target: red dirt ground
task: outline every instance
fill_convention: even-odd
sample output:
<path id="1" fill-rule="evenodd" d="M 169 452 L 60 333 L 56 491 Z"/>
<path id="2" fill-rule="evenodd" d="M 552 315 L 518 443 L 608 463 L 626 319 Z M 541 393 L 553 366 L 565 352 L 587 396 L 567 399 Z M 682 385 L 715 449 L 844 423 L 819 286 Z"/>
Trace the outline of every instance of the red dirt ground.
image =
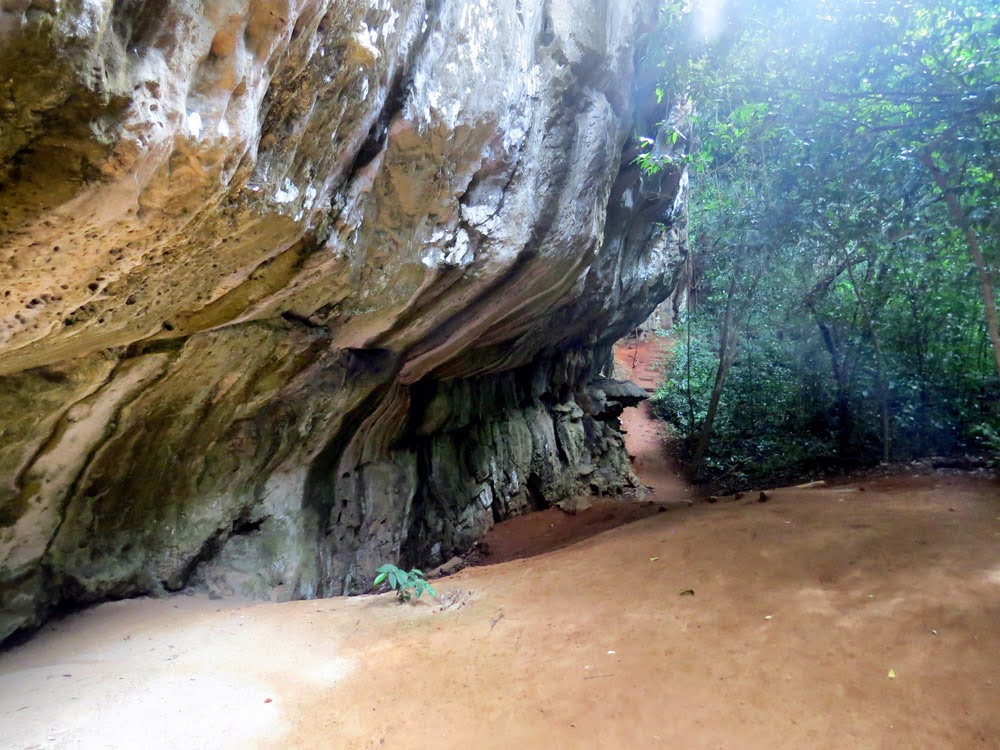
<path id="1" fill-rule="evenodd" d="M 490 554 L 483 557 L 480 564 L 494 564 L 553 551 L 611 529 L 645 518 L 673 507 L 686 507 L 698 498 L 697 492 L 678 478 L 665 449 L 666 441 L 663 424 L 652 417 L 650 403 L 644 402 L 638 407 L 626 409 L 621 419 L 633 465 L 643 484 L 651 493 L 636 502 L 594 499 L 591 508 L 573 515 L 554 508 L 516 518 L 495 526 L 483 540 Z M 669 348 L 668 339 L 657 337 L 646 340 L 632 341 L 615 348 L 616 369 L 620 377 L 628 378 L 651 393 L 659 382 L 659 367 Z"/>
<path id="2" fill-rule="evenodd" d="M 652 501 L 683 505 L 539 556 L 476 568 L 436 582 L 439 599 L 398 606 L 389 595 L 279 604 L 220 602 L 186 596 L 105 604 L 50 625 L 28 643 L 0 655 L 0 744 L 5 748 L 389 748 L 440 749 L 671 748 L 683 750 L 879 750 L 1000 748 L 1000 482 L 982 477 L 940 474 L 885 478 L 806 490 L 776 489 L 765 504 L 755 498 L 686 507 L 681 486 L 652 452 L 640 468 L 644 482 L 659 487 Z M 640 413 L 631 424 L 630 447 L 643 426 Z"/>
<path id="3" fill-rule="evenodd" d="M 658 501 L 669 505 L 686 504 L 695 499 L 695 491 L 679 479 L 666 450 L 667 442 L 663 423 L 652 416 L 651 404 L 647 401 L 634 408 L 625 410 L 621 422 L 626 435 L 626 444 L 631 455 L 635 457 L 633 464 L 643 483 L 651 488 Z M 616 368 L 621 374 L 652 394 L 661 379 L 662 364 L 669 351 L 670 341 L 664 338 L 655 336 L 644 340 L 634 340 L 617 347 L 615 351 Z"/>

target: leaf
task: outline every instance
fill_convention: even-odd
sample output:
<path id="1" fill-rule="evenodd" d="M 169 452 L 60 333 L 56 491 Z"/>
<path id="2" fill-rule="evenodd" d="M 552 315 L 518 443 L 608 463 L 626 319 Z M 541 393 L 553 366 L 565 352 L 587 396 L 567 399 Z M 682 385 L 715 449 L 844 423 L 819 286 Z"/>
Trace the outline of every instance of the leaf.
<path id="1" fill-rule="evenodd" d="M 395 571 L 390 571 L 388 574 L 388 578 L 390 585 L 393 590 L 396 590 L 398 586 L 398 582 L 397 575 Z"/>
<path id="2" fill-rule="evenodd" d="M 888 678 L 890 679 L 894 679 L 896 678 L 896 674 L 892 668 L 891 667 L 888 671 Z"/>
<path id="3" fill-rule="evenodd" d="M 421 570 L 414 568 L 408 573 L 412 577 L 424 577 L 425 574 Z"/>
<path id="4" fill-rule="evenodd" d="M 682 590 L 679 594 L 681 596 L 694 596 L 696 592 L 692 589 L 684 589 L 686 590 Z"/>
<path id="5" fill-rule="evenodd" d="M 377 586 L 385 580 L 388 574 L 387 572 L 380 572 L 373 582 L 373 586 Z"/>
<path id="6" fill-rule="evenodd" d="M 376 572 L 381 573 L 388 573 L 391 571 L 396 569 L 396 566 L 389 564 L 385 564 L 378 568 Z"/>
<path id="7" fill-rule="evenodd" d="M 652 562 L 658 561 L 657 560 L 660 558 L 657 556 L 655 556 L 648 559 Z"/>
<path id="8" fill-rule="evenodd" d="M 437 596 L 436 592 L 430 584 L 426 583 L 425 582 L 425 586 L 428 593 L 431 597 L 436 598 Z"/>

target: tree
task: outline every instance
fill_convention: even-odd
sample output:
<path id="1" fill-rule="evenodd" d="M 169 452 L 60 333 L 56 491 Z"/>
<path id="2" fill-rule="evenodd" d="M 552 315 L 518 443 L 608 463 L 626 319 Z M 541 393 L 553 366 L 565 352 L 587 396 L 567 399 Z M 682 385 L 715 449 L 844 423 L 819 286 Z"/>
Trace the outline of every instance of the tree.
<path id="1" fill-rule="evenodd" d="M 693 6 L 674 4 L 664 14 L 660 57 L 649 52 L 645 63 L 661 65 L 663 97 L 689 96 L 697 108 L 693 132 L 680 134 L 691 143 L 692 237 L 702 270 L 699 330 L 714 326 L 716 375 L 702 420 L 684 419 L 686 433 L 701 436 L 692 453 L 696 469 L 712 451 L 707 440 L 715 431 L 717 446 L 741 431 L 726 402 L 741 402 L 752 379 L 730 375 L 745 366 L 733 335 L 733 313 L 758 321 L 745 350 L 785 358 L 788 373 L 795 372 L 796 407 L 811 411 L 802 440 L 817 440 L 845 462 L 879 454 L 882 459 L 970 447 L 975 426 L 996 419 L 1000 380 L 1000 341 L 995 284 L 1000 219 L 1000 11 L 985 2 L 822 0 L 799 2 L 733 0 L 714 36 L 699 35 Z M 735 299 L 734 272 L 764 268 L 746 309 Z M 790 418 L 776 412 L 765 416 L 776 422 Z M 655 170 L 655 151 L 643 163 Z"/>

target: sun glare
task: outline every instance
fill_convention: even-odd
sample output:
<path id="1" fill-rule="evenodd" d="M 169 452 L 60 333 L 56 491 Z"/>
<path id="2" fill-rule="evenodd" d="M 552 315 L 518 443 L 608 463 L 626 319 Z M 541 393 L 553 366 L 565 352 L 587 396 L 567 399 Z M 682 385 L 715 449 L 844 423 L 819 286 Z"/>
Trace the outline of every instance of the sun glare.
<path id="1" fill-rule="evenodd" d="M 727 0 L 692 0 L 691 8 L 695 15 L 696 23 L 695 27 L 700 37 L 707 41 L 713 41 L 721 35 L 724 25 L 724 12 Z"/>

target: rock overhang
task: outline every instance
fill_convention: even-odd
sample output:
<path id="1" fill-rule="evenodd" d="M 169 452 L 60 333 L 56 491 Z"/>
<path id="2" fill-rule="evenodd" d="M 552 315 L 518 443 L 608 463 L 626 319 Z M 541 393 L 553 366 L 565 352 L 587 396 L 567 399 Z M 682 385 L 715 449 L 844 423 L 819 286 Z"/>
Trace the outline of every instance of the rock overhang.
<path id="1" fill-rule="evenodd" d="M 628 156 L 636 121 L 630 98 L 635 37 L 651 10 L 646 3 L 522 0 L 497 3 L 364 1 L 161 3 L 95 1 L 3 11 L 0 21 L 10 32 L 0 62 L 23 75 L 1 83 L 9 126 L 0 130 L 0 263 L 6 268 L 0 299 L 0 416 L 6 444 L 0 448 L 0 589 L 7 631 L 33 624 L 56 604 L 201 585 L 253 593 L 304 596 L 360 590 L 369 568 L 388 558 L 461 546 L 501 517 L 595 484 L 602 491 L 631 481 L 611 412 L 575 413 L 612 341 L 640 321 L 669 291 L 684 248 L 682 173 L 663 173 L 652 191 Z"/>

